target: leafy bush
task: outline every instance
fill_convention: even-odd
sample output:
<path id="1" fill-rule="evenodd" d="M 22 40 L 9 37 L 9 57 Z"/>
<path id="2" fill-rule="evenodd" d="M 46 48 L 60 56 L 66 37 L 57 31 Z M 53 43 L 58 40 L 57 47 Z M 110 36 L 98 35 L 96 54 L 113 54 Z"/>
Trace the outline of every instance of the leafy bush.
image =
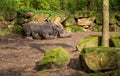
<path id="1" fill-rule="evenodd" d="M 12 32 L 10 29 L 6 28 L 7 29 L 0 28 L 0 36 L 3 36 L 11 34 Z"/>
<path id="2" fill-rule="evenodd" d="M 78 26 L 70 26 L 72 32 L 83 32 L 84 31 L 82 27 Z"/>
<path id="3" fill-rule="evenodd" d="M 118 47 L 120 48 L 120 35 L 112 35 L 112 36 L 110 40 L 112 41 L 113 45 L 113 46 Z"/>
<path id="4" fill-rule="evenodd" d="M 27 12 L 32 12 L 34 15 L 36 12 L 36 10 L 32 9 L 27 9 L 21 8 L 23 9 L 19 9 L 17 12 L 17 16 L 20 17 L 24 17 L 25 16 Z"/>
<path id="5" fill-rule="evenodd" d="M 14 33 L 22 33 L 22 26 L 20 25 L 14 25 L 13 30 Z"/>
<path id="6" fill-rule="evenodd" d="M 0 12 L 3 17 L 7 20 L 11 20 L 11 19 L 15 18 L 16 14 L 16 10 L 20 9 L 19 8 L 20 0 L 0 0 Z M 8 13 L 8 11 L 9 11 L 9 12 Z"/>

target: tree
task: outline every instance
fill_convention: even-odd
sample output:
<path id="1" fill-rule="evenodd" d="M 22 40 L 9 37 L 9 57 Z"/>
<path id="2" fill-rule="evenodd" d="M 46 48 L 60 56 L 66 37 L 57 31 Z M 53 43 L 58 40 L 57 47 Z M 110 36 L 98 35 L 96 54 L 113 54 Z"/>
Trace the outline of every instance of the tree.
<path id="1" fill-rule="evenodd" d="M 109 45 L 109 0 L 103 0 L 103 24 L 102 37 L 102 46 L 108 47 Z"/>

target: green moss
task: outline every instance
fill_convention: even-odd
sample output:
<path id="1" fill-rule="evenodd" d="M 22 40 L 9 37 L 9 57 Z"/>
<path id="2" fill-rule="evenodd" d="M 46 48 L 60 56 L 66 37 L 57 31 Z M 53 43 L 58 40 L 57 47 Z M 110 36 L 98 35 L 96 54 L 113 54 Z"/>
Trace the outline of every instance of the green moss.
<path id="1" fill-rule="evenodd" d="M 110 41 L 111 39 L 111 41 L 113 44 L 113 46 L 118 47 L 120 48 L 120 35 L 112 35 Z"/>
<path id="2" fill-rule="evenodd" d="M 110 47 L 92 47 L 90 48 L 86 48 L 82 49 L 82 51 L 80 53 L 80 58 L 81 62 L 80 60 L 82 66 L 86 69 L 93 70 L 91 71 L 98 72 L 108 70 L 114 69 L 118 69 L 120 66 L 119 64 L 120 60 L 119 62 L 120 54 L 120 48 Z"/>
<path id="3" fill-rule="evenodd" d="M 89 47 L 96 47 L 102 45 L 100 44 L 101 38 L 102 37 L 96 36 L 88 36 L 86 37 L 80 41 L 78 42 L 77 46 L 78 50 L 81 50 L 82 48 Z"/>
<path id="4" fill-rule="evenodd" d="M 71 31 L 74 32 L 84 32 L 83 28 L 79 26 L 70 26 Z"/>
<path id="5" fill-rule="evenodd" d="M 120 50 L 119 48 L 111 47 L 92 47 L 88 48 L 83 48 L 83 49 L 80 54 L 85 54 L 89 53 L 94 52 L 94 51 L 99 53 L 100 52 L 112 52 L 113 51 L 114 53 L 115 50 L 118 51 Z"/>
<path id="6" fill-rule="evenodd" d="M 40 61 L 39 65 L 43 66 L 46 65 L 54 63 L 55 64 L 61 67 L 66 65 L 69 61 L 70 60 L 70 56 L 68 52 L 64 49 L 60 47 L 56 48 L 52 50 L 50 50 L 46 52 L 45 51 L 44 58 Z M 49 68 L 47 66 L 43 68 Z M 51 65 L 49 67 L 53 68 L 51 66 Z"/>

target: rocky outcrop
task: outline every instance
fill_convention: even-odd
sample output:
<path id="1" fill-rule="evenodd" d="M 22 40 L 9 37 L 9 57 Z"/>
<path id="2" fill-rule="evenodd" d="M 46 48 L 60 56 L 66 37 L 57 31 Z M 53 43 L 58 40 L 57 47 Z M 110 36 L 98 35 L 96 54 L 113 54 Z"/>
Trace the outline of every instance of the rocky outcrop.
<path id="1" fill-rule="evenodd" d="M 96 47 L 100 45 L 101 44 L 99 44 L 101 39 L 100 38 L 99 36 L 88 36 L 83 39 L 84 40 L 79 41 L 76 47 L 78 48 L 76 49 L 80 51 L 84 48 L 93 47 Z"/>
<path id="2" fill-rule="evenodd" d="M 104 47 L 95 47 L 91 48 L 86 48 L 82 49 L 82 51 L 80 53 L 80 63 L 83 68 L 87 71 L 92 71 L 96 72 L 100 71 L 104 71 L 116 69 L 120 69 L 120 63 L 119 65 L 120 61 L 120 48 L 116 48 Z"/>

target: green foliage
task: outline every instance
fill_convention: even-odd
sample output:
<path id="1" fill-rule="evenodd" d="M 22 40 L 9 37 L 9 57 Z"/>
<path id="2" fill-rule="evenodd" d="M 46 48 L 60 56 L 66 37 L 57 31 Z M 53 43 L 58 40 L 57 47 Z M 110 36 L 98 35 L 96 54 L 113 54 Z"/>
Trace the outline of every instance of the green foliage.
<path id="1" fill-rule="evenodd" d="M 99 45 L 101 44 L 98 44 L 100 40 L 100 37 L 99 36 L 95 36 L 91 35 L 84 38 L 84 39 L 77 43 L 79 44 L 76 45 L 81 46 L 82 45 L 86 46 L 86 44 L 87 44 L 91 46 L 93 42 L 97 47 Z M 90 43 L 88 44 L 88 42 L 92 42 Z M 94 43 L 94 42 L 95 42 L 96 43 Z"/>
<path id="2" fill-rule="evenodd" d="M 102 30 L 102 25 L 93 24 L 92 29 L 92 31 L 97 32 L 101 32 Z"/>
<path id="3" fill-rule="evenodd" d="M 13 30 L 14 33 L 22 33 L 22 29 L 21 25 L 14 25 Z"/>
<path id="4" fill-rule="evenodd" d="M 115 14 L 110 14 L 110 24 L 116 24 L 117 23 L 117 19 L 115 18 Z"/>
<path id="5" fill-rule="evenodd" d="M 54 63 L 60 66 L 64 66 L 69 62 L 70 58 L 70 56 L 68 52 L 62 48 L 60 47 L 56 48 L 52 50 L 50 50 L 46 52 L 45 51 L 44 58 L 40 61 L 39 65 L 43 65 L 42 66 L 52 63 Z M 48 68 L 47 65 L 46 68 Z M 49 67 L 50 67 L 50 66 L 49 65 Z M 45 70 L 45 67 L 44 68 Z"/>
<path id="6" fill-rule="evenodd" d="M 44 9 L 45 10 L 50 9 L 50 4 L 45 0 L 32 0 L 32 2 L 31 3 L 33 8 L 38 9 Z"/>
<path id="7" fill-rule="evenodd" d="M 115 47 L 116 47 L 120 48 L 120 35 L 112 35 L 111 39 L 110 39 Z"/>
<path id="8" fill-rule="evenodd" d="M 27 13 L 28 12 L 36 13 L 37 11 L 34 9 L 27 9 L 21 8 L 23 9 L 20 9 L 17 11 L 18 15 L 21 15 L 21 17 Z"/>
<path id="9" fill-rule="evenodd" d="M 116 69 L 118 70 L 113 70 L 103 73 L 103 72 L 91 73 L 90 76 L 105 76 L 114 75 L 112 76 L 116 75 L 119 76 L 120 72 L 120 69 Z"/>
<path id="10" fill-rule="evenodd" d="M 0 0 L 0 12 L 1 10 L 0 14 L 6 19 L 9 20 L 15 17 L 16 15 L 16 10 L 20 9 L 19 8 L 20 0 Z"/>
<path id="11" fill-rule="evenodd" d="M 6 28 L 7 29 L 0 28 L 0 36 L 3 36 L 11 34 L 12 32 L 10 29 Z"/>
<path id="12" fill-rule="evenodd" d="M 70 26 L 71 31 L 74 32 L 84 32 L 83 28 L 79 26 Z"/>
<path id="13" fill-rule="evenodd" d="M 101 13 L 97 13 L 96 16 L 96 24 L 101 25 L 102 25 L 103 21 L 102 19 L 103 15 Z"/>

